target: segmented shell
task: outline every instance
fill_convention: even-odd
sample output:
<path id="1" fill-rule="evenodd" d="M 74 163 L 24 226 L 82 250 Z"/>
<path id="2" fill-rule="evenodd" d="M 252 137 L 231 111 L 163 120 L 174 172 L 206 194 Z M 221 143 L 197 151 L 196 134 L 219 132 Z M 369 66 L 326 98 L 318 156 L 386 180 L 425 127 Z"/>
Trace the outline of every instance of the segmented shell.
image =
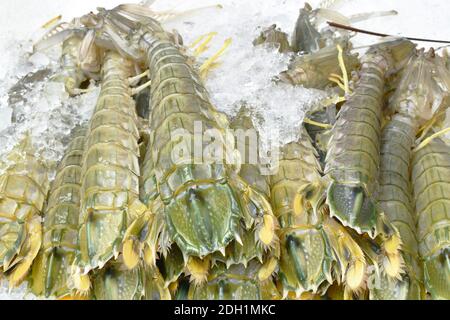
<path id="1" fill-rule="evenodd" d="M 41 251 L 33 266 L 32 275 L 30 282 L 30 287 L 33 293 L 37 295 L 53 296 L 57 298 L 63 297 L 71 293 L 67 283 L 71 267 L 78 249 L 78 226 L 80 203 L 81 169 L 86 130 L 80 130 L 70 144 L 58 167 L 56 177 L 52 184 L 44 213 L 43 240 Z"/>
<path id="2" fill-rule="evenodd" d="M 11 284 L 15 285 L 22 280 L 36 255 L 41 244 L 41 220 L 40 216 L 49 187 L 48 176 L 48 169 L 44 162 L 36 155 L 31 143 L 31 139 L 28 135 L 14 148 L 6 158 L 6 163 L 1 163 L 3 171 L 0 177 L 0 265 L 4 271 L 12 270 L 10 277 Z"/>
<path id="3" fill-rule="evenodd" d="M 402 242 L 402 254 L 405 266 L 405 272 L 401 280 L 393 280 L 383 276 L 375 289 L 371 291 L 372 298 L 381 299 L 392 299 L 413 300 L 422 299 L 424 295 L 422 270 L 418 252 L 418 245 L 416 235 L 416 221 L 413 207 L 412 188 L 410 178 L 411 160 L 411 152 L 415 139 L 415 127 L 410 117 L 398 114 L 387 124 L 383 131 L 382 136 L 380 179 L 379 203 L 389 220 L 398 229 Z"/>
<path id="4" fill-rule="evenodd" d="M 80 257 L 79 266 L 88 270 L 101 266 L 112 257 L 118 255 L 124 233 L 129 223 L 137 214 L 131 209 L 133 202 L 139 198 L 139 179 L 140 171 L 138 158 L 139 154 L 137 120 L 135 104 L 130 95 L 128 79 L 133 73 L 132 63 L 113 52 L 107 52 L 102 72 L 103 78 L 101 91 L 91 120 L 86 138 L 86 143 L 82 171 L 81 207 L 79 236 L 80 242 Z"/>
<path id="5" fill-rule="evenodd" d="M 208 95 L 197 74 L 188 63 L 187 59 L 171 42 L 154 38 L 146 33 L 147 61 L 152 79 L 151 96 L 151 109 L 150 124 L 152 132 L 146 157 L 154 163 L 144 165 L 143 178 L 144 191 L 140 193 L 145 202 L 154 195 L 156 181 L 160 198 L 164 202 L 165 220 L 171 237 L 186 254 L 203 256 L 224 248 L 233 238 L 240 213 L 240 209 L 233 190 L 227 180 L 230 169 L 225 163 L 210 163 L 214 160 L 208 157 L 198 160 L 191 147 L 195 124 L 201 124 L 200 135 L 210 128 L 222 133 L 227 123 L 226 119 L 216 111 L 209 101 Z M 179 146 L 186 147 L 188 159 L 174 157 L 174 152 Z M 225 150 L 227 144 L 225 136 L 221 134 L 215 142 Z M 208 141 L 201 141 L 200 145 L 205 151 Z M 179 139 L 174 138 L 178 135 Z"/>
<path id="6" fill-rule="evenodd" d="M 318 205 L 313 198 L 321 192 L 319 185 L 321 177 L 320 172 L 320 165 L 316 157 L 316 152 L 307 133 L 304 129 L 298 142 L 292 142 L 284 146 L 280 151 L 279 167 L 277 172 L 270 177 L 271 193 L 271 201 L 274 212 L 280 224 L 280 236 L 281 252 L 279 276 L 283 285 L 284 297 L 289 292 L 294 292 L 298 295 L 305 291 L 317 292 L 320 286 L 325 285 L 327 279 L 331 278 L 331 264 L 333 257 L 327 238 L 321 226 L 316 208 L 310 207 Z"/>
<path id="7" fill-rule="evenodd" d="M 414 189 L 415 208 L 417 216 L 417 222 L 419 246 L 419 253 L 424 261 L 425 283 L 427 290 L 436 299 L 450 299 L 450 270 L 448 262 L 449 258 L 450 238 L 450 203 L 448 199 L 450 192 L 450 146 L 440 139 L 436 138 L 423 148 L 417 151 L 413 157 L 412 182 Z"/>

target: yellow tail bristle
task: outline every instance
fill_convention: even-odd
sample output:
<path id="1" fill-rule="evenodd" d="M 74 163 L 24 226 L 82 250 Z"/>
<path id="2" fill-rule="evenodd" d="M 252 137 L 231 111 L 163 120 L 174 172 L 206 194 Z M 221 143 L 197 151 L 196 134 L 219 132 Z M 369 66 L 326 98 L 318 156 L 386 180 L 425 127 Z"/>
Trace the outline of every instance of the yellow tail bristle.
<path id="1" fill-rule="evenodd" d="M 345 94 L 349 94 L 350 93 L 349 84 L 348 74 L 347 70 L 343 56 L 343 49 L 338 43 L 337 47 L 338 53 L 338 57 L 339 65 L 341 69 L 343 81 L 343 87 Z"/>
<path id="2" fill-rule="evenodd" d="M 364 262 L 357 260 L 351 265 L 347 271 L 346 276 L 346 283 L 347 287 L 353 291 L 354 291 L 361 287 L 364 281 L 365 271 L 366 270 Z"/>
<path id="3" fill-rule="evenodd" d="M 298 216 L 304 213 L 305 211 L 305 209 L 303 205 L 303 196 L 300 194 L 296 194 L 295 198 L 294 199 L 293 206 L 294 214 Z"/>
<path id="4" fill-rule="evenodd" d="M 327 129 L 331 129 L 332 127 L 332 125 L 324 123 L 321 123 L 310 119 L 306 117 L 304 117 L 303 122 L 307 124 L 313 125 L 322 128 Z"/>
<path id="5" fill-rule="evenodd" d="M 230 46 L 232 42 L 232 38 L 227 38 L 229 39 L 226 39 L 223 45 L 215 54 L 205 61 L 199 69 L 201 78 L 205 79 L 210 69 L 214 67 L 218 58 L 222 56 L 226 49 Z"/>
<path id="6" fill-rule="evenodd" d="M 145 246 L 143 252 L 145 253 L 143 254 L 144 262 L 149 266 L 155 266 L 156 264 L 156 254 L 149 246 Z"/>
<path id="7" fill-rule="evenodd" d="M 207 37 L 212 37 L 218 34 L 215 32 L 209 32 L 211 33 L 204 34 L 195 39 L 188 47 L 192 49 L 193 49 L 199 44 Z"/>
<path id="8" fill-rule="evenodd" d="M 88 275 L 81 275 L 79 280 L 79 285 L 78 287 L 80 291 L 85 292 L 89 291 L 90 287 L 90 280 Z"/>
<path id="9" fill-rule="evenodd" d="M 170 283 L 168 287 L 169 291 L 171 294 L 175 294 L 179 286 L 179 285 L 178 281 L 173 281 L 175 282 Z"/>
<path id="10" fill-rule="evenodd" d="M 203 260 L 196 257 L 190 257 L 187 264 L 187 268 L 190 274 L 191 274 L 191 278 L 196 284 L 200 284 L 206 281 L 207 279 L 208 274 L 209 270 L 210 262 L 208 258 L 204 258 Z"/>
<path id="11" fill-rule="evenodd" d="M 434 139 L 446 134 L 450 132 L 450 127 L 448 127 L 438 132 L 433 134 L 422 141 L 414 150 L 416 152 L 428 145 Z"/>
<path id="12" fill-rule="evenodd" d="M 204 52 L 209 48 L 208 45 L 211 41 L 217 34 L 217 32 L 210 32 L 209 34 L 205 35 L 205 39 L 202 41 L 201 42 L 194 51 L 194 56 L 196 57 L 200 55 L 200 54 Z"/>
<path id="13" fill-rule="evenodd" d="M 398 253 L 401 247 L 401 240 L 399 236 L 398 235 L 394 235 L 384 243 L 384 248 L 386 252 L 387 253 L 391 255 L 395 254 L 399 254 Z"/>
<path id="14" fill-rule="evenodd" d="M 271 244 L 274 239 L 275 235 L 275 223 L 273 217 L 270 215 L 264 215 L 263 220 L 263 225 L 259 232 L 258 236 L 260 240 L 263 244 L 267 246 Z"/>
<path id="15" fill-rule="evenodd" d="M 278 264 L 277 260 L 273 257 L 272 257 L 261 267 L 258 273 L 258 277 L 260 281 L 263 281 L 268 279 L 274 272 Z"/>
<path id="16" fill-rule="evenodd" d="M 137 245 L 136 245 L 134 240 L 133 239 L 129 239 L 124 242 L 123 247 L 123 260 L 126 267 L 131 270 L 132 269 L 139 263 L 139 255 L 137 252 Z"/>
<path id="17" fill-rule="evenodd" d="M 41 246 L 42 238 L 42 230 L 40 217 L 36 217 L 29 221 L 27 225 L 27 229 L 29 236 L 25 243 L 23 248 L 26 250 L 26 254 L 20 262 L 14 269 L 9 278 L 10 283 L 10 287 L 14 287 L 19 285 L 23 281 L 25 277 L 28 273 L 34 260 L 38 254 L 39 250 Z"/>
<path id="18" fill-rule="evenodd" d="M 349 288 L 347 286 L 344 290 L 344 292 L 343 296 L 344 300 L 353 300 L 353 298 L 354 292 Z"/>
<path id="19" fill-rule="evenodd" d="M 79 293 L 81 295 L 85 295 L 89 292 L 91 285 L 90 279 L 88 275 L 83 275 L 78 272 L 78 271 L 72 276 L 73 278 L 73 284 L 75 288 Z"/>
<path id="20" fill-rule="evenodd" d="M 384 269 L 387 275 L 393 278 L 400 278 L 400 274 L 402 273 L 402 260 L 400 254 L 395 254 L 397 255 L 387 255 L 383 261 L 383 263 Z"/>
<path id="21" fill-rule="evenodd" d="M 32 263 L 32 261 L 24 261 L 14 268 L 14 270 L 9 277 L 9 286 L 12 287 L 17 287 L 22 282 L 29 271 Z"/>
<path id="22" fill-rule="evenodd" d="M 402 271 L 403 261 L 400 253 L 402 243 L 400 237 L 396 234 L 386 241 L 385 242 L 383 247 L 386 255 L 383 260 L 383 266 L 385 271 L 387 275 L 393 278 L 399 278 Z"/>

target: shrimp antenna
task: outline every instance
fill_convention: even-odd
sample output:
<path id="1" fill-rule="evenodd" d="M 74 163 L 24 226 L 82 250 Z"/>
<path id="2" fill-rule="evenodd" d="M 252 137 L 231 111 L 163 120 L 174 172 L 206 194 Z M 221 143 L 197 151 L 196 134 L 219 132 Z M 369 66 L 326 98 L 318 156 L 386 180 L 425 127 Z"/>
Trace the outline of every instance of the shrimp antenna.
<path id="1" fill-rule="evenodd" d="M 450 44 L 448 45 L 441 46 L 435 49 L 435 51 L 437 51 L 450 47 Z"/>
<path id="2" fill-rule="evenodd" d="M 337 28 L 351 31 L 375 36 L 386 37 L 399 37 L 407 39 L 413 41 L 432 42 L 435 43 L 446 43 L 450 44 L 450 41 L 444 40 L 425 39 L 423 38 L 406 37 L 396 36 L 375 32 L 370 31 L 356 28 L 349 26 L 329 21 L 326 22 L 329 26 Z"/>

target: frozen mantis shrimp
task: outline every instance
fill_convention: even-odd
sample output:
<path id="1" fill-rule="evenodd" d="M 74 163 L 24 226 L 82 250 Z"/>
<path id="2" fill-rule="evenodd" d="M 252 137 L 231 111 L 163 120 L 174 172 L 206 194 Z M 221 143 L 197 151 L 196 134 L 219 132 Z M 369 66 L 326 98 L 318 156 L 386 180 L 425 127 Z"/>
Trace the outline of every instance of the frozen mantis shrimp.
<path id="1" fill-rule="evenodd" d="M 339 73 L 339 68 L 338 53 L 342 58 L 343 62 L 347 67 L 348 74 L 344 75 L 345 78 L 360 65 L 356 54 L 352 53 L 352 45 L 350 41 L 351 35 L 346 30 L 338 30 L 328 27 L 319 30 L 319 25 L 325 19 L 343 24 L 349 25 L 355 22 L 381 16 L 392 15 L 396 15 L 395 11 L 363 13 L 347 17 L 334 10 L 327 7 L 320 7 L 314 10 L 307 2 L 304 7 L 300 11 L 291 40 L 291 46 L 294 52 L 301 54 L 294 57 L 293 61 L 289 64 L 288 69 L 279 75 L 279 79 L 284 82 L 295 85 L 302 85 L 307 88 L 323 89 L 337 81 L 332 81 Z M 327 6 L 332 4 L 323 4 Z"/>
<path id="2" fill-rule="evenodd" d="M 423 296 L 421 267 L 418 260 L 417 241 L 415 231 L 415 221 L 412 204 L 412 187 L 410 183 L 410 157 L 415 135 L 414 130 L 411 126 L 405 125 L 405 121 L 410 121 L 411 119 L 402 115 L 395 115 L 383 130 L 381 143 L 380 178 L 380 184 L 379 203 L 386 216 L 397 229 L 402 240 L 402 255 L 404 262 L 404 274 L 401 281 L 397 279 L 391 279 L 383 274 L 380 279 L 375 279 L 378 283 L 374 282 L 374 287 L 370 292 L 373 299 L 421 299 Z"/>
<path id="3" fill-rule="evenodd" d="M 413 47 L 412 43 L 402 40 L 395 40 L 377 45 L 370 49 L 362 60 L 362 65 L 354 92 L 341 108 L 336 122 L 332 129 L 332 133 L 326 158 L 325 173 L 330 181 L 327 191 L 327 203 L 330 209 L 330 213 L 345 225 L 350 227 L 361 233 L 368 233 L 372 239 L 380 235 L 384 238 L 384 249 L 388 255 L 385 269 L 390 276 L 396 277 L 400 271 L 399 251 L 400 245 L 400 239 L 397 231 L 386 219 L 384 215 L 377 206 L 375 194 L 378 180 L 380 159 L 381 115 L 384 97 L 384 83 L 390 72 L 397 69 L 411 54 Z"/>
<path id="4" fill-rule="evenodd" d="M 450 285 L 450 275 L 449 252 L 450 242 L 448 237 L 450 225 L 450 208 L 448 199 L 450 180 L 450 145 L 448 137 L 436 135 L 439 127 L 439 121 L 433 127 L 426 140 L 414 150 L 412 164 L 412 179 L 414 192 L 415 208 L 417 219 L 417 232 L 419 247 L 419 253 L 423 262 L 424 274 L 424 282 L 426 289 L 431 295 L 433 299 L 449 299 Z M 448 108 L 448 100 L 446 100 L 444 106 Z"/>
<path id="5" fill-rule="evenodd" d="M 412 57 L 403 71 L 402 77 L 390 104 L 390 112 L 397 112 L 383 130 L 381 156 L 379 204 L 388 218 L 397 229 L 402 240 L 402 252 L 405 268 L 401 281 L 390 280 L 386 277 L 381 278 L 379 287 L 371 291 L 372 296 L 378 298 L 409 299 L 420 299 L 424 297 L 423 275 L 422 268 L 419 258 L 418 245 L 416 234 L 416 218 L 414 213 L 412 197 L 412 186 L 410 180 L 411 163 L 410 161 L 417 131 L 433 116 L 444 95 L 442 91 L 442 80 L 435 73 L 436 66 L 434 50 L 424 54 L 422 49 Z"/>
<path id="6" fill-rule="evenodd" d="M 271 250 L 265 251 L 258 242 L 255 234 L 242 230 L 238 238 L 227 246 L 225 257 L 218 254 L 212 255 L 213 267 L 208 275 L 205 284 L 191 284 L 190 294 L 192 298 L 204 299 L 213 297 L 217 299 L 277 299 L 281 298 L 271 277 L 278 265 L 279 247 L 277 242 Z M 247 108 L 244 105 L 230 124 L 230 128 L 234 131 L 238 149 L 241 155 L 241 165 L 239 174 L 246 182 L 250 184 L 267 199 L 270 197 L 270 188 L 268 180 L 267 173 L 262 171 L 258 145 L 259 141 L 256 130 Z M 233 291 L 238 293 L 232 295 Z"/>
<path id="7" fill-rule="evenodd" d="M 130 96 L 131 92 L 128 79 L 133 73 L 133 63 L 114 52 L 107 51 L 102 71 L 102 87 L 89 127 L 86 137 L 85 153 L 83 158 L 81 192 L 81 210 L 79 222 L 79 254 L 76 259 L 76 263 L 82 274 L 86 274 L 89 270 L 101 267 L 113 257 L 117 258 L 121 249 L 122 241 L 128 223 L 141 213 L 142 207 L 139 201 L 139 179 L 140 171 L 138 158 L 139 156 L 137 118 L 134 101 Z M 86 289 L 86 283 L 77 285 Z"/>
<path id="8" fill-rule="evenodd" d="M 317 292 L 319 287 L 332 282 L 331 268 L 333 259 L 330 245 L 322 229 L 314 227 L 319 223 L 318 218 L 303 208 L 302 199 L 310 205 L 312 210 L 316 210 L 319 205 L 320 199 L 315 198 L 321 192 L 314 189 L 314 182 L 319 182 L 321 178 L 320 173 L 320 167 L 315 156 L 315 151 L 312 144 L 308 144 L 309 140 L 305 132 L 298 142 L 289 143 L 280 150 L 279 170 L 270 178 L 271 194 L 271 200 L 274 212 L 278 219 L 280 224 L 279 234 L 281 247 L 280 268 L 278 275 L 282 283 L 283 291 L 283 296 L 287 296 L 289 291 L 294 292 L 298 296 L 305 291 Z M 301 198 L 300 194 L 308 194 L 308 198 Z M 316 188 L 320 188 L 319 183 Z"/>
<path id="9" fill-rule="evenodd" d="M 38 296 L 63 298 L 73 293 L 68 283 L 70 272 L 78 247 L 77 238 L 80 203 L 81 169 L 86 130 L 83 129 L 76 133 L 57 169 L 57 175 L 51 186 L 49 197 L 44 212 L 43 235 L 42 248 L 33 265 L 29 285 L 32 292 Z"/>
<path id="10" fill-rule="evenodd" d="M 427 290 L 431 294 L 434 299 L 449 299 L 449 279 L 450 275 L 449 258 L 449 241 L 448 237 L 449 223 L 450 219 L 448 201 L 446 197 L 448 193 L 448 173 L 450 153 L 450 147 L 440 139 L 435 139 L 433 142 L 414 154 L 413 167 L 413 173 L 414 193 L 416 201 L 416 211 L 418 215 L 418 227 L 419 249 L 420 254 L 424 262 L 424 279 Z"/>
<path id="11" fill-rule="evenodd" d="M 331 37 L 330 43 L 319 47 L 315 51 L 312 47 L 320 40 L 322 34 L 311 25 L 309 15 L 313 15 L 310 10 L 305 17 L 304 12 L 306 8 L 301 10 L 299 20 L 304 22 L 301 27 L 296 28 L 292 42 L 293 47 L 300 42 L 309 49 L 293 57 L 286 71 L 281 72 L 274 80 L 280 81 L 294 85 L 301 85 L 307 88 L 325 89 L 336 83 L 341 84 L 345 78 L 348 78 L 352 71 L 358 68 L 359 64 L 358 55 L 351 52 L 353 49 L 348 37 L 335 38 Z M 291 51 L 291 47 L 287 38 L 287 34 L 276 28 L 275 24 L 261 32 L 260 36 L 253 41 L 254 46 L 264 44 L 278 47 L 280 53 Z M 344 64 L 346 66 L 345 75 L 342 77 L 337 74 L 341 71 Z M 300 31 L 306 33 L 297 39 L 295 33 Z M 309 27 L 303 25 L 305 23 L 309 24 Z M 305 7 L 309 8 L 308 3 Z"/>
<path id="12" fill-rule="evenodd" d="M 151 206 L 152 199 L 155 195 L 152 190 L 158 190 L 158 197 L 162 204 L 160 211 L 154 215 L 150 234 L 156 235 L 148 244 L 149 252 L 153 255 L 168 248 L 171 242 L 176 243 L 186 258 L 193 257 L 202 258 L 217 251 L 224 252 L 227 245 L 238 236 L 238 227 L 244 216 L 252 215 L 252 232 L 257 232 L 259 241 L 265 246 L 269 246 L 275 241 L 274 222 L 269 205 L 260 194 L 247 185 L 236 173 L 236 151 L 230 146 L 231 142 L 225 131 L 228 126 L 228 119 L 213 107 L 197 73 L 173 41 L 173 36 L 164 31 L 156 20 L 142 16 L 131 9 L 113 12 L 117 20 L 125 24 L 134 24 L 134 36 L 130 44 L 123 38 L 117 40 L 123 52 L 148 66 L 151 80 L 151 106 L 150 125 L 152 129 L 146 158 L 152 161 L 152 171 L 143 171 L 144 183 L 144 193 L 141 197 L 145 204 Z M 201 123 L 202 128 L 200 133 L 214 134 L 216 148 L 224 157 L 218 162 L 214 151 L 201 159 L 194 155 L 184 139 L 194 137 L 195 123 Z M 174 156 L 180 147 L 186 147 L 184 157 Z M 208 150 L 209 141 L 202 141 L 200 148 Z M 246 203 L 238 196 L 239 192 L 245 195 L 250 202 Z M 136 21 L 144 22 L 138 29 Z"/>
<path id="13" fill-rule="evenodd" d="M 46 164 L 37 154 L 32 145 L 31 138 L 27 135 L 6 157 L 4 162 L 0 163 L 2 171 L 0 179 L 0 265 L 3 271 L 8 277 L 11 286 L 16 286 L 23 281 L 39 251 L 42 239 L 41 214 L 48 190 L 48 169 Z"/>
<path id="14" fill-rule="evenodd" d="M 385 11 L 362 13 L 355 14 L 348 17 L 331 8 L 332 3 L 324 3 L 319 5 L 317 9 L 313 9 L 309 3 L 305 3 L 304 8 L 301 8 L 299 14 L 291 39 L 291 45 L 294 52 L 308 54 L 316 52 L 328 46 L 334 46 L 337 39 L 351 38 L 347 30 L 334 30 L 328 26 L 321 29 L 319 28 L 324 19 L 346 25 L 350 25 L 357 22 L 383 16 L 397 15 L 397 11 Z M 332 1 L 336 3 L 340 1 Z"/>
<path id="15" fill-rule="evenodd" d="M 359 61 L 356 54 L 351 54 L 351 43 L 347 41 L 341 41 L 335 46 L 326 47 L 312 54 L 296 57 L 294 61 L 290 64 L 287 70 L 280 73 L 279 78 L 284 82 L 295 85 L 302 85 L 306 88 L 324 89 L 332 83 L 329 79 L 332 74 L 337 74 L 341 71 L 338 57 L 341 51 L 342 53 L 343 62 L 347 67 L 348 77 L 350 72 L 358 67 Z"/>
<path id="16" fill-rule="evenodd" d="M 268 175 L 270 172 L 268 167 L 263 165 L 260 153 L 258 134 L 254 126 L 253 121 L 247 108 L 244 105 L 230 123 L 230 129 L 234 131 L 234 135 L 236 140 L 236 147 L 240 154 L 241 164 L 239 172 L 239 176 L 244 180 L 263 196 L 268 203 L 270 196 L 270 189 Z M 251 260 L 256 259 L 260 262 L 266 266 L 261 269 L 259 275 L 260 280 L 268 279 L 273 272 L 276 265 L 275 261 L 279 254 L 279 244 L 275 242 L 270 250 L 264 250 L 264 247 L 258 242 L 255 234 L 246 232 L 242 227 L 238 240 L 234 241 L 227 247 L 225 258 L 216 253 L 215 258 L 226 263 L 227 267 L 233 264 L 238 264 L 242 263 L 245 265 Z M 245 218 L 244 224 L 251 225 L 252 213 Z M 257 207 L 251 210 L 257 210 Z M 246 200 L 250 202 L 250 199 Z"/>
<path id="17" fill-rule="evenodd" d="M 89 90 L 80 88 L 83 82 L 87 80 L 97 80 L 100 70 L 102 53 L 99 47 L 95 45 L 94 41 L 96 37 L 93 29 L 97 22 L 91 15 L 87 15 L 75 19 L 69 23 L 59 23 L 48 31 L 34 46 L 34 51 L 42 51 L 50 47 L 62 42 L 61 69 L 60 73 L 52 77 L 52 81 L 59 81 L 64 83 L 65 89 L 68 94 L 72 96 L 87 92 Z"/>
<path id="18" fill-rule="evenodd" d="M 270 177 L 272 206 L 280 224 L 279 234 L 281 247 L 279 276 L 283 290 L 283 296 L 293 293 L 298 297 L 305 293 L 323 294 L 334 280 L 345 284 L 347 296 L 361 288 L 365 280 L 366 266 L 366 259 L 364 253 L 345 228 L 335 221 L 329 218 L 323 195 L 325 186 L 322 179 L 320 164 L 316 158 L 317 154 L 306 131 L 302 129 L 300 138 L 296 142 L 292 142 L 284 146 L 281 151 L 278 172 Z"/>

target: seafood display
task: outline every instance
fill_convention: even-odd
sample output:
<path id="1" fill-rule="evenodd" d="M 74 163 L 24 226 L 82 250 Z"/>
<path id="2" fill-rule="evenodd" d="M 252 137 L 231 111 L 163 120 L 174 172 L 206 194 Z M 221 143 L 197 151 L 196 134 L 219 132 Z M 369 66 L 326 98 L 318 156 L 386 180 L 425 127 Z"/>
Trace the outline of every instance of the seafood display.
<path id="1" fill-rule="evenodd" d="M 0 273 L 13 289 L 26 281 L 29 291 L 39 298 L 108 300 L 275 300 L 338 299 L 403 300 L 450 299 L 450 74 L 448 53 L 436 49 L 422 50 L 411 38 L 393 37 L 377 40 L 366 47 L 355 48 L 351 24 L 365 20 L 398 14 L 393 10 L 344 15 L 332 8 L 333 1 L 325 1 L 316 9 L 306 2 L 289 34 L 273 24 L 266 28 L 258 28 L 252 45 L 260 47 L 253 51 L 291 59 L 267 78 L 273 87 L 317 90 L 323 97 L 310 103 L 291 140 L 278 142 L 278 149 L 268 150 L 258 108 L 244 99 L 233 105 L 235 114 L 218 111 L 211 96 L 216 87 L 208 87 L 209 76 L 232 41 L 229 37 L 219 51 L 207 58 L 200 57 L 216 33 L 204 34 L 188 46 L 182 38 L 183 30 L 168 30 L 165 23 L 213 6 L 178 12 L 152 10 L 150 1 L 145 4 L 122 4 L 110 9 L 101 8 L 65 23 L 58 16 L 42 26 L 47 31 L 33 46 L 36 53 L 57 46 L 61 49 L 57 70 L 30 71 L 10 91 L 11 104 L 26 104 L 23 94 L 33 82 L 59 82 L 68 100 L 83 97 L 100 87 L 90 117 L 69 134 L 64 156 L 51 162 L 43 156 L 42 146 L 27 134 L 0 161 Z M 278 112 L 283 113 L 286 104 L 281 98 Z"/>

